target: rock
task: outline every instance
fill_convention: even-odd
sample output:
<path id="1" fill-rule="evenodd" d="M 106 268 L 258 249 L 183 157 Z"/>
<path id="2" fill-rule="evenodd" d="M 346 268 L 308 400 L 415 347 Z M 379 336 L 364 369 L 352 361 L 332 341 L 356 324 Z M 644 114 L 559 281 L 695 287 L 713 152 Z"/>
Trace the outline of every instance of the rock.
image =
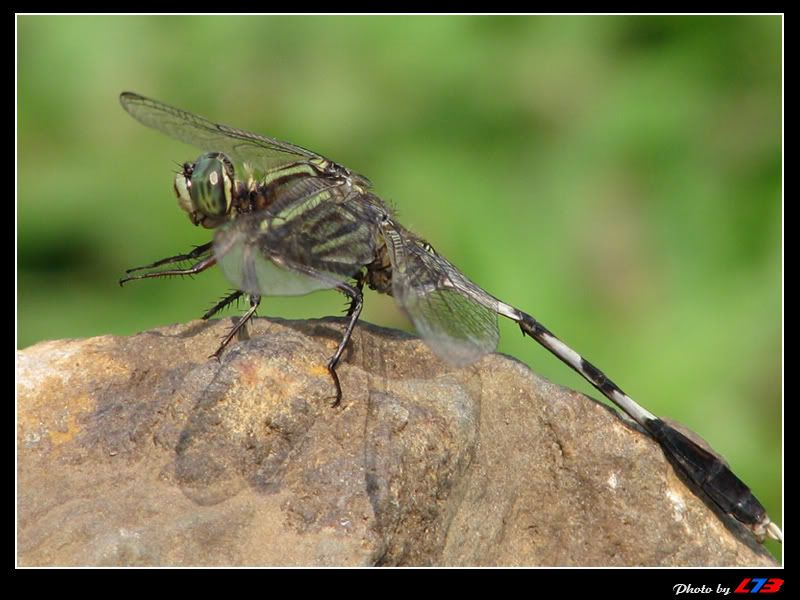
<path id="1" fill-rule="evenodd" d="M 731 519 L 717 513 L 684 486 L 655 443 L 594 400 L 541 379 L 522 364 L 504 355 L 489 355 L 468 369 L 451 368 L 435 358 L 420 340 L 369 325 L 358 325 L 339 369 L 344 395 L 341 406 L 332 409 L 334 387 L 324 366 L 344 328 L 340 319 L 298 322 L 255 319 L 248 339 L 234 341 L 219 361 L 207 358 L 231 325 L 229 320 L 166 327 L 132 336 L 44 342 L 17 352 L 18 450 L 18 561 L 20 565 L 467 565 L 775 565 L 773 558 Z"/>

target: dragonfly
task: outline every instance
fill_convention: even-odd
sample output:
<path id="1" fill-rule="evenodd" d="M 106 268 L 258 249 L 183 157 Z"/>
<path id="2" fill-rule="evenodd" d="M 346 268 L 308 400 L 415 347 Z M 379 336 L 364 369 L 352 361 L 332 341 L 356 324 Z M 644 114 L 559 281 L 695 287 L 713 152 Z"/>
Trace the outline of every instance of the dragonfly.
<path id="1" fill-rule="evenodd" d="M 204 320 L 245 296 L 251 306 L 226 335 L 212 357 L 219 359 L 224 350 L 255 313 L 263 297 L 303 295 L 320 290 L 336 289 L 349 299 L 343 336 L 326 366 L 335 387 L 335 407 L 342 400 L 342 389 L 336 369 L 363 308 L 363 287 L 392 296 L 434 353 L 448 363 L 462 368 L 496 349 L 499 340 L 498 315 L 516 322 L 524 335 L 531 337 L 577 373 L 643 428 L 661 447 L 670 462 L 722 510 L 749 529 L 760 543 L 768 537 L 782 542 L 782 531 L 745 483 L 738 478 L 720 456 L 639 405 L 598 368 L 574 351 L 531 315 L 495 297 L 471 281 L 429 243 L 400 224 L 388 206 L 372 190 L 370 179 L 301 146 L 225 125 L 132 92 L 121 93 L 121 106 L 140 123 L 204 151 L 194 162 L 184 162 L 172 181 L 179 205 L 194 225 L 215 230 L 213 240 L 189 251 L 128 270 L 119 285 L 138 279 L 196 275 L 217 264 L 234 289 L 203 315 Z"/>

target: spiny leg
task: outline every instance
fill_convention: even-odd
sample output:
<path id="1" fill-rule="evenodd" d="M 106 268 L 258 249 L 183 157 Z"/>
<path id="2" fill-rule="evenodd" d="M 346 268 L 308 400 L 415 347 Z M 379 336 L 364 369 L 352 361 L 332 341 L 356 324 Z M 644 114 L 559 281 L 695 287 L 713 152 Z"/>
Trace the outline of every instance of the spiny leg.
<path id="1" fill-rule="evenodd" d="M 355 282 L 355 287 L 363 297 L 363 289 L 365 282 L 366 278 L 366 274 L 364 271 L 360 271 L 354 276 Z M 350 301 L 347 309 L 345 315 L 347 318 L 351 317 L 356 307 L 357 299 L 353 297 L 350 297 Z"/>
<path id="2" fill-rule="evenodd" d="M 751 491 L 730 469 L 723 461 L 636 403 L 600 370 L 561 341 L 533 317 L 502 302 L 498 304 L 500 313 L 517 322 L 522 332 L 530 336 L 578 373 L 594 387 L 648 431 L 659 444 L 670 461 L 677 465 L 687 477 L 704 491 L 722 510 L 750 528 L 761 542 L 767 536 L 782 542 L 782 533 L 779 527 L 769 519 L 764 508 Z"/>
<path id="3" fill-rule="evenodd" d="M 238 300 L 245 292 L 239 291 L 235 291 L 230 294 L 224 297 L 206 312 L 201 318 L 204 320 L 208 320 L 212 316 L 233 302 Z"/>
<path id="4" fill-rule="evenodd" d="M 129 281 L 140 279 L 163 277 L 192 275 L 197 274 L 207 269 L 216 264 L 216 257 L 210 256 L 185 269 L 171 269 L 132 276 L 124 278 L 119 281 L 120 287 Z"/>
<path id="5" fill-rule="evenodd" d="M 335 400 L 332 406 L 336 407 L 341 403 L 342 393 L 340 382 L 335 369 L 350 338 L 355 325 L 360 315 L 363 305 L 363 295 L 361 287 L 354 287 L 348 284 L 341 282 L 336 287 L 350 298 L 351 302 L 347 315 L 350 319 L 335 353 L 329 360 L 327 364 L 327 369 L 333 379 L 336 389 L 336 395 Z"/>
<path id="6" fill-rule="evenodd" d="M 148 265 L 128 269 L 124 272 L 129 273 L 141 270 L 153 268 L 167 264 L 197 259 L 211 249 L 213 242 L 210 242 L 196 247 L 188 253 L 165 258 Z"/>
<path id="7" fill-rule="evenodd" d="M 233 338 L 246 324 L 253 316 L 257 308 L 260 303 L 261 297 L 256 295 L 249 295 L 251 308 L 243 315 L 226 336 L 219 347 L 209 358 L 215 358 L 219 361 L 221 355 L 225 348 Z"/>

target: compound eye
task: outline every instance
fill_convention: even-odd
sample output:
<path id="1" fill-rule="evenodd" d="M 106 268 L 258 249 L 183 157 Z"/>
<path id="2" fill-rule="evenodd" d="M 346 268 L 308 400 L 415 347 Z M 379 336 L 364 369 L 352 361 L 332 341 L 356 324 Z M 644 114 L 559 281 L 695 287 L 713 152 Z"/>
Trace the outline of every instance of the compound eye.
<path id="1" fill-rule="evenodd" d="M 194 209 L 207 217 L 220 217 L 226 214 L 230 208 L 231 198 L 231 178 L 228 172 L 227 166 L 220 154 L 207 154 L 200 157 L 195 163 L 191 172 L 188 189 Z"/>

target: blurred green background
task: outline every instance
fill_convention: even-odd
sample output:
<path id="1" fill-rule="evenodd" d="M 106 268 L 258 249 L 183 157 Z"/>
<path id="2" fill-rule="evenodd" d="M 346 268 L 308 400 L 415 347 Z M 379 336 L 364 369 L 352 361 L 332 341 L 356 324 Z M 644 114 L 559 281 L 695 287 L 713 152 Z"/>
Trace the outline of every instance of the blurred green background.
<path id="1" fill-rule="evenodd" d="M 532 314 L 605 371 L 652 412 L 678 419 L 707 439 L 755 491 L 777 523 L 781 523 L 782 350 L 781 17 L 49 17 L 18 17 L 17 345 L 21 348 L 45 339 L 131 333 L 198 317 L 229 287 L 216 269 L 191 280 L 153 280 L 117 287 L 124 269 L 187 250 L 210 239 L 210 232 L 192 226 L 177 206 L 170 184 L 176 162 L 194 159 L 198 152 L 136 123 L 118 105 L 117 94 L 130 89 L 222 122 L 304 145 L 369 176 L 405 225 L 421 234 L 480 285 Z M 514 355 L 548 378 L 598 396 L 588 385 L 511 325 L 503 322 L 500 351 Z M 304 298 L 268 299 L 259 314 L 301 318 L 339 314 L 344 302 L 335 292 L 322 292 Z M 390 299 L 368 292 L 363 319 L 386 327 L 410 328 Z"/>

